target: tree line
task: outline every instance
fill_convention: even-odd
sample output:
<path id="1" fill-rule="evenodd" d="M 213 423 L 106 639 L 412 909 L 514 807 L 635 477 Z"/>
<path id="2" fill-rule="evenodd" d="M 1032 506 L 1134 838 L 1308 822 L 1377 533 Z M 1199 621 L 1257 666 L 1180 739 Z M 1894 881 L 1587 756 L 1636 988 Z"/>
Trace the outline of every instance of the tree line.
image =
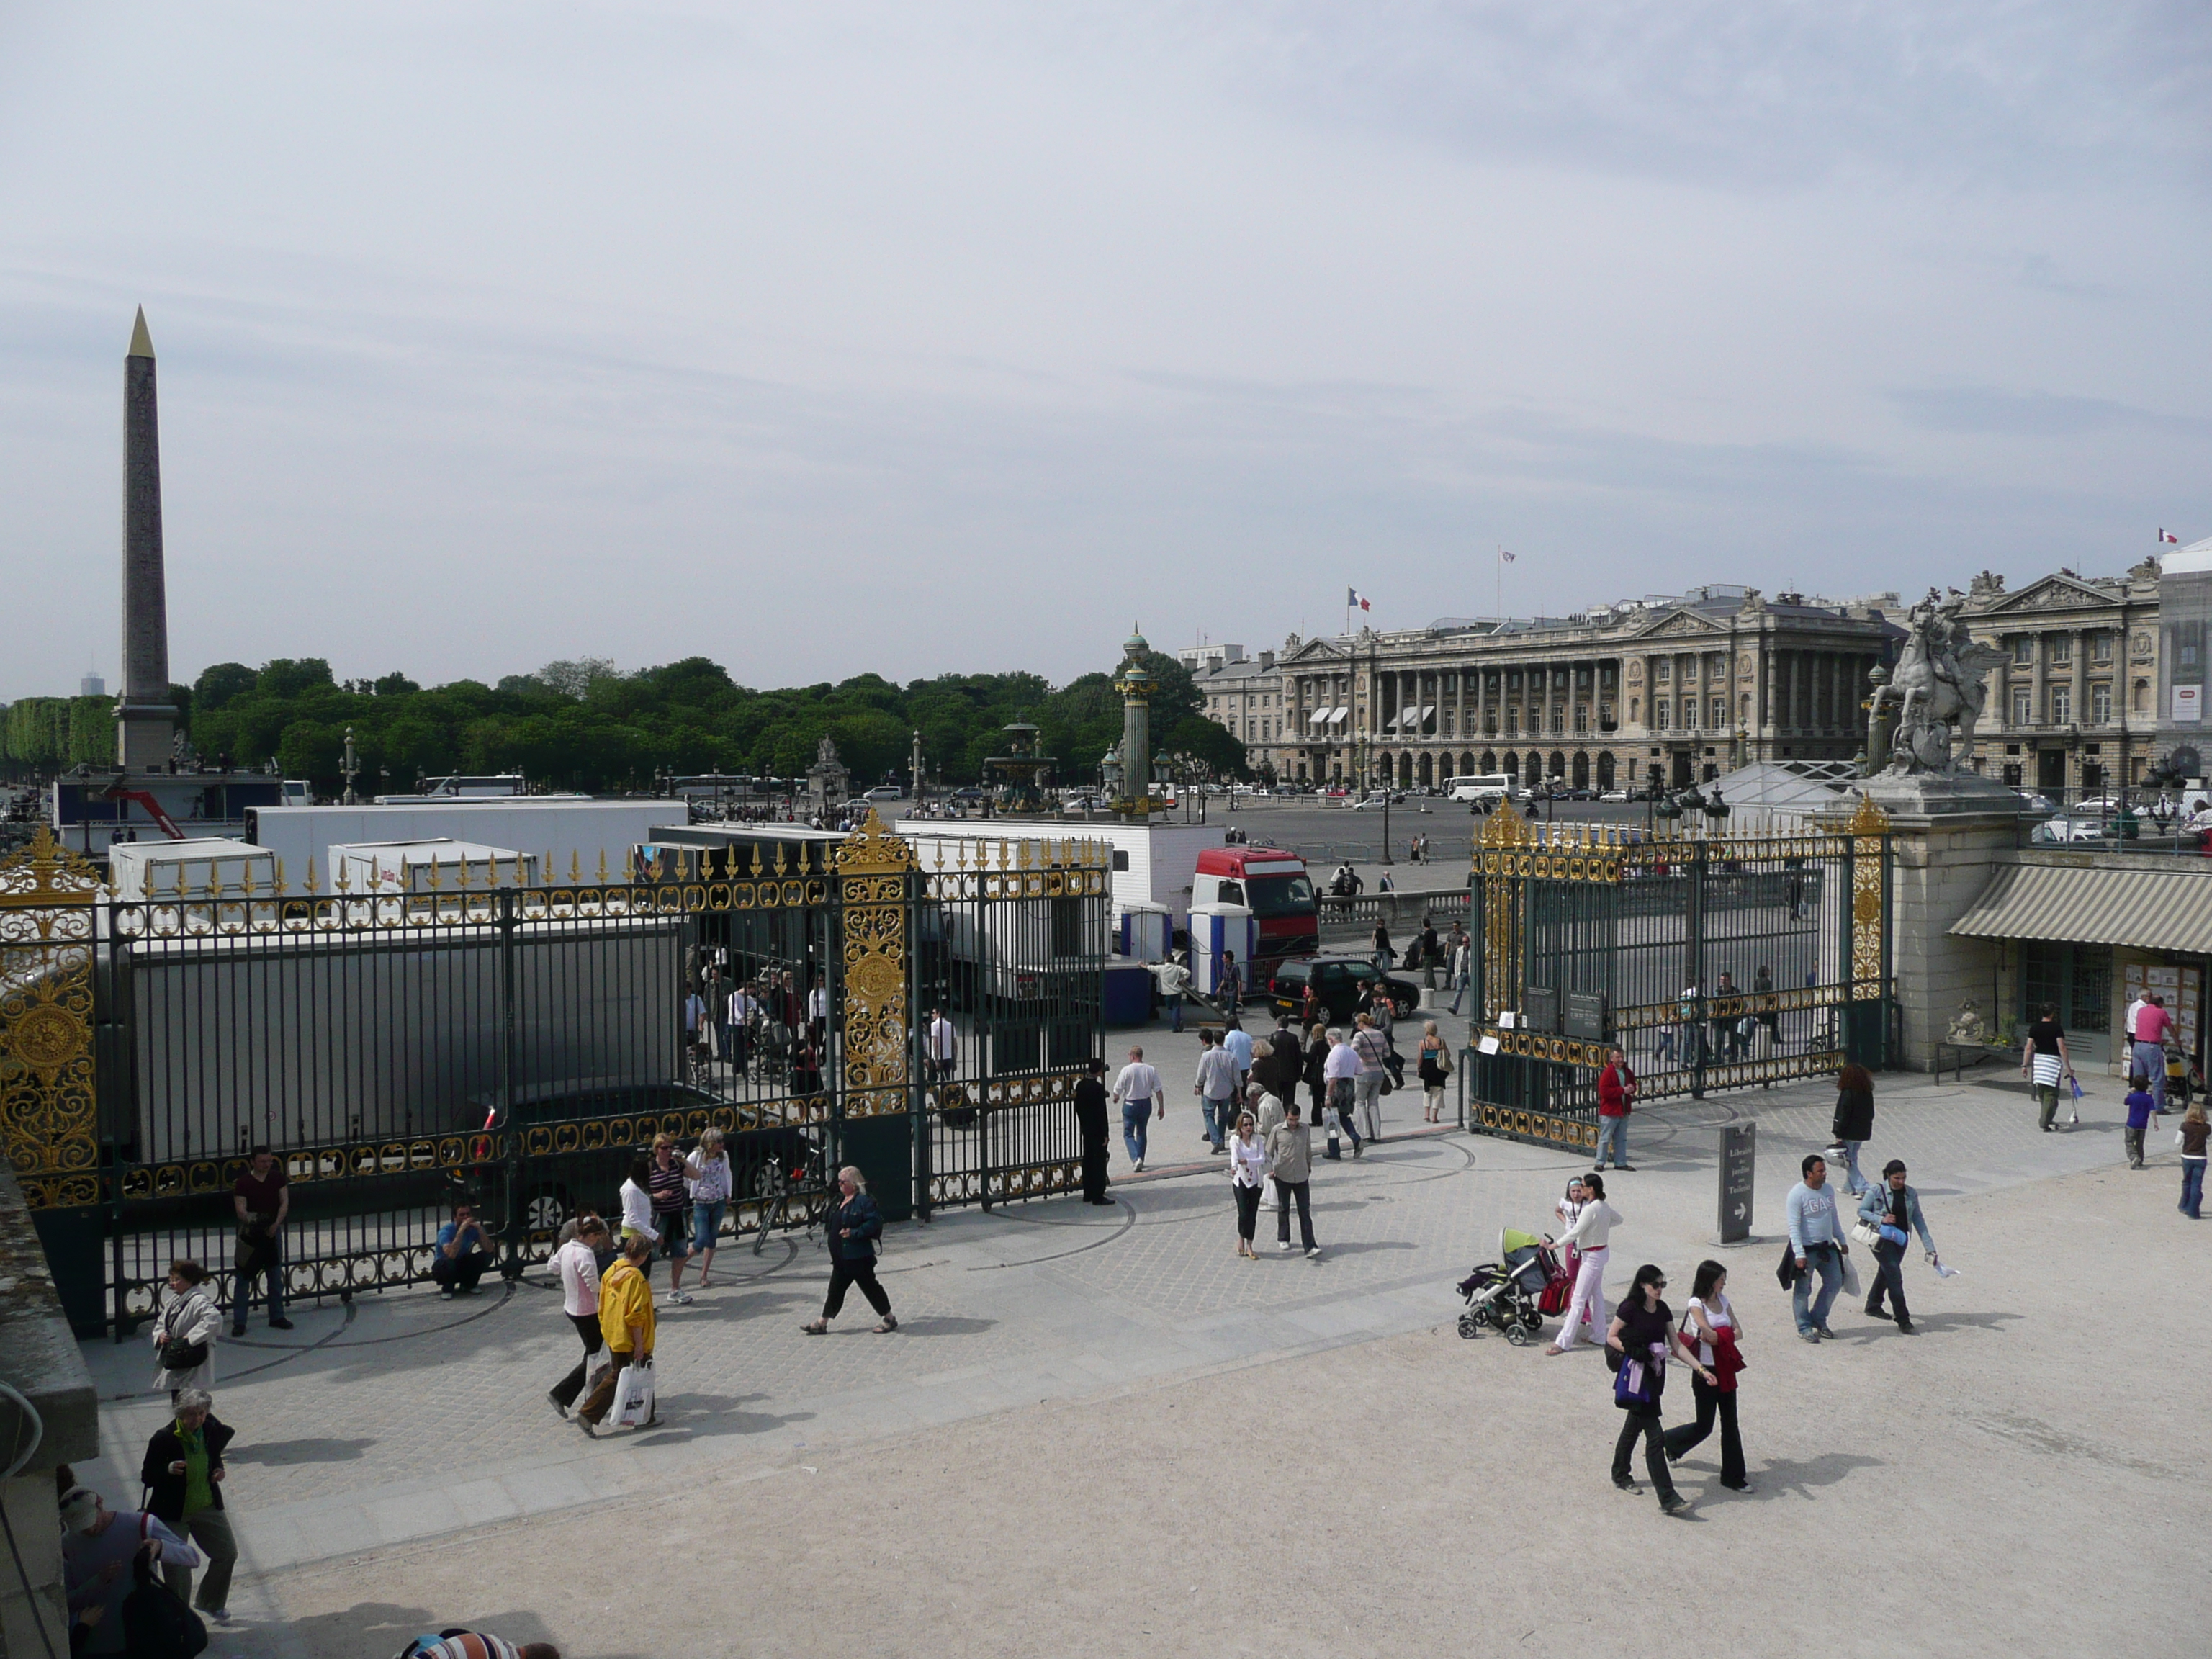
<path id="1" fill-rule="evenodd" d="M 521 771 L 536 785 L 592 793 L 650 790 L 659 775 L 720 773 L 787 779 L 804 775 L 824 735 L 833 740 L 859 787 L 906 777 L 913 732 L 919 731 L 933 784 L 981 782 L 986 757 L 1007 752 L 1003 727 L 1018 719 L 1036 724 L 1060 786 L 1096 782 L 1101 757 L 1121 737 L 1123 706 L 1109 672 L 1087 673 L 1056 689 L 1037 674 L 944 675 L 898 685 L 875 675 L 763 691 L 738 684 L 720 665 L 696 657 L 625 673 L 603 659 L 563 660 L 489 684 L 467 678 L 426 689 L 403 673 L 339 683 L 322 658 L 279 659 L 259 666 L 219 663 L 171 692 L 200 761 L 251 769 L 273 763 L 284 777 L 307 779 L 319 795 L 339 792 L 346 732 L 353 732 L 361 793 L 409 791 L 421 777 Z M 16 778 L 48 776 L 81 764 L 111 765 L 116 755 L 112 698 L 32 698 L 0 710 L 0 769 Z M 1171 657 L 1150 652 L 1145 664 L 1158 683 L 1151 715 L 1155 753 L 1184 752 L 1221 776 L 1243 775 L 1243 745 L 1203 713 L 1190 673 Z"/>

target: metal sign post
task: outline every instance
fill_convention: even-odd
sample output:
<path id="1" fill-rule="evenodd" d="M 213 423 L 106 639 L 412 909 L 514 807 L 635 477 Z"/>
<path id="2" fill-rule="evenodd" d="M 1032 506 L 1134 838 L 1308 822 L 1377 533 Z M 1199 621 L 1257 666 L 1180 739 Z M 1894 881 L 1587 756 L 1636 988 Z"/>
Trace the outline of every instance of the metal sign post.
<path id="1" fill-rule="evenodd" d="M 1753 1203 L 1756 1122 L 1728 1125 L 1723 1127 L 1719 1165 L 1719 1243 L 1726 1244 L 1745 1242 L 1750 1237 Z"/>

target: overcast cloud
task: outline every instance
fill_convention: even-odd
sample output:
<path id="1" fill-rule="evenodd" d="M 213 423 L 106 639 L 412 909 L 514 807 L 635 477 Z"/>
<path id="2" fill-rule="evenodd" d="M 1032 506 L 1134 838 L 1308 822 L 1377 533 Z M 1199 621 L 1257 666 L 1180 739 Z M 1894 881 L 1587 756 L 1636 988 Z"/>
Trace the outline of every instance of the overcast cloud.
<path id="1" fill-rule="evenodd" d="M 1164 645 L 1334 629 L 1352 582 L 1389 627 L 1490 611 L 1498 546 L 1514 548 L 1505 603 L 1525 614 L 1712 580 L 1842 593 L 2057 567 L 2115 573 L 2151 550 L 2156 528 L 2212 536 L 2207 305 L 2212 19 L 2203 4 L 1704 3 L 996 6 L 435 4 L 0 5 L 0 697 L 69 690 L 88 665 L 117 673 L 120 356 L 143 302 L 160 356 L 173 668 L 319 653 L 340 673 L 492 678 L 580 653 L 636 665 L 703 652 L 753 684 L 1026 666 L 1060 679 L 1108 662 L 1132 617 Z"/>

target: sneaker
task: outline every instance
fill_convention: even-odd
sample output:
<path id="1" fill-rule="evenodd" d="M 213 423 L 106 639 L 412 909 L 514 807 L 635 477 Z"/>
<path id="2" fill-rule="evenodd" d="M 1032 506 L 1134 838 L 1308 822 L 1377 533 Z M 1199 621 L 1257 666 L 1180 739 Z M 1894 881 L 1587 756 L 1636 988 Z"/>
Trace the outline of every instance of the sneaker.
<path id="1" fill-rule="evenodd" d="M 1304 1253 L 1308 1260 L 1317 1260 L 1321 1258 L 1322 1253 L 1319 1247 L 1309 1247 Z"/>
<path id="2" fill-rule="evenodd" d="M 273 1317 L 269 1321 L 270 1328 L 283 1331 L 289 1331 L 295 1328 L 293 1322 L 287 1319 L 280 1317 Z"/>
<path id="3" fill-rule="evenodd" d="M 452 1300 L 456 1293 L 452 1286 L 442 1286 L 438 1292 L 441 1300 Z"/>
<path id="4" fill-rule="evenodd" d="M 1288 1239 L 1279 1241 L 1278 1251 L 1287 1252 L 1293 1248 L 1291 1243 Z"/>
<path id="5" fill-rule="evenodd" d="M 1140 1158 L 1134 1163 L 1133 1169 L 1135 1172 L 1144 1172 L 1146 1166 L 1145 1160 Z"/>
<path id="6" fill-rule="evenodd" d="M 1816 1344 L 1821 1340 L 1819 1333 L 1814 1330 L 1801 1330 L 1798 1334 L 1802 1341 Z"/>
<path id="7" fill-rule="evenodd" d="M 671 1304 L 679 1305 L 690 1305 L 694 1299 L 690 1293 L 678 1290 L 670 1291 L 668 1299 Z"/>
<path id="8" fill-rule="evenodd" d="M 1352 1149 L 1352 1155 L 1355 1160 L 1361 1158 L 1364 1153 L 1364 1143 L 1355 1143 Z"/>
<path id="9" fill-rule="evenodd" d="M 565 1420 L 569 1417 L 569 1408 L 561 1401 L 556 1394 L 550 1391 L 546 1398 L 560 1417 Z"/>
<path id="10" fill-rule="evenodd" d="M 246 1327 L 242 1323 L 238 1323 L 231 1326 L 229 1331 L 230 1337 L 234 1340 L 243 1338 L 246 1333 Z"/>
<path id="11" fill-rule="evenodd" d="M 1635 1166 L 1626 1163 L 1620 1163 L 1613 1166 L 1617 1172 L 1635 1172 Z"/>
<path id="12" fill-rule="evenodd" d="M 1632 1477 L 1615 1475 L 1613 1479 L 1613 1484 L 1620 1490 L 1630 1492 L 1640 1492 L 1640 1488 Z"/>
<path id="13" fill-rule="evenodd" d="M 227 1607 L 210 1609 L 206 1608 L 197 1609 L 204 1620 L 216 1623 L 227 1623 L 230 1618 Z"/>
<path id="14" fill-rule="evenodd" d="M 1747 1481 L 1738 1483 L 1730 1483 L 1724 1481 L 1721 1483 L 1725 1488 L 1741 1494 L 1750 1494 L 1756 1491 L 1755 1485 Z"/>
<path id="15" fill-rule="evenodd" d="M 1816 1328 L 1820 1336 L 1827 1340 L 1835 1340 L 1835 1334 L 1824 1323 Z"/>
<path id="16" fill-rule="evenodd" d="M 1908 1322 L 1900 1322 L 1897 1327 L 1900 1334 L 1916 1335 L 1919 1334 L 1917 1328 Z"/>
<path id="17" fill-rule="evenodd" d="M 1678 1493 L 1671 1493 L 1660 1501 L 1663 1514 L 1673 1516 L 1688 1508 L 1687 1501 Z"/>
<path id="18" fill-rule="evenodd" d="M 592 1419 L 580 1415 L 574 1419 L 580 1428 L 587 1437 L 597 1438 L 597 1429 Z"/>

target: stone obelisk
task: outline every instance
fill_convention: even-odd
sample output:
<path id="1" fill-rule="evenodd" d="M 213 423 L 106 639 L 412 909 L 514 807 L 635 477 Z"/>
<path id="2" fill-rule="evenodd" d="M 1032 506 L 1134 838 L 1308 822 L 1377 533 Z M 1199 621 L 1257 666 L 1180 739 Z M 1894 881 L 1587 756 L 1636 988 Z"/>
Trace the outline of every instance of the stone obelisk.
<path id="1" fill-rule="evenodd" d="M 137 313 L 125 365 L 125 400 L 122 688 L 117 708 L 118 762 L 126 771 L 163 771 L 170 767 L 178 714 L 170 699 L 155 357 L 142 307 Z"/>

